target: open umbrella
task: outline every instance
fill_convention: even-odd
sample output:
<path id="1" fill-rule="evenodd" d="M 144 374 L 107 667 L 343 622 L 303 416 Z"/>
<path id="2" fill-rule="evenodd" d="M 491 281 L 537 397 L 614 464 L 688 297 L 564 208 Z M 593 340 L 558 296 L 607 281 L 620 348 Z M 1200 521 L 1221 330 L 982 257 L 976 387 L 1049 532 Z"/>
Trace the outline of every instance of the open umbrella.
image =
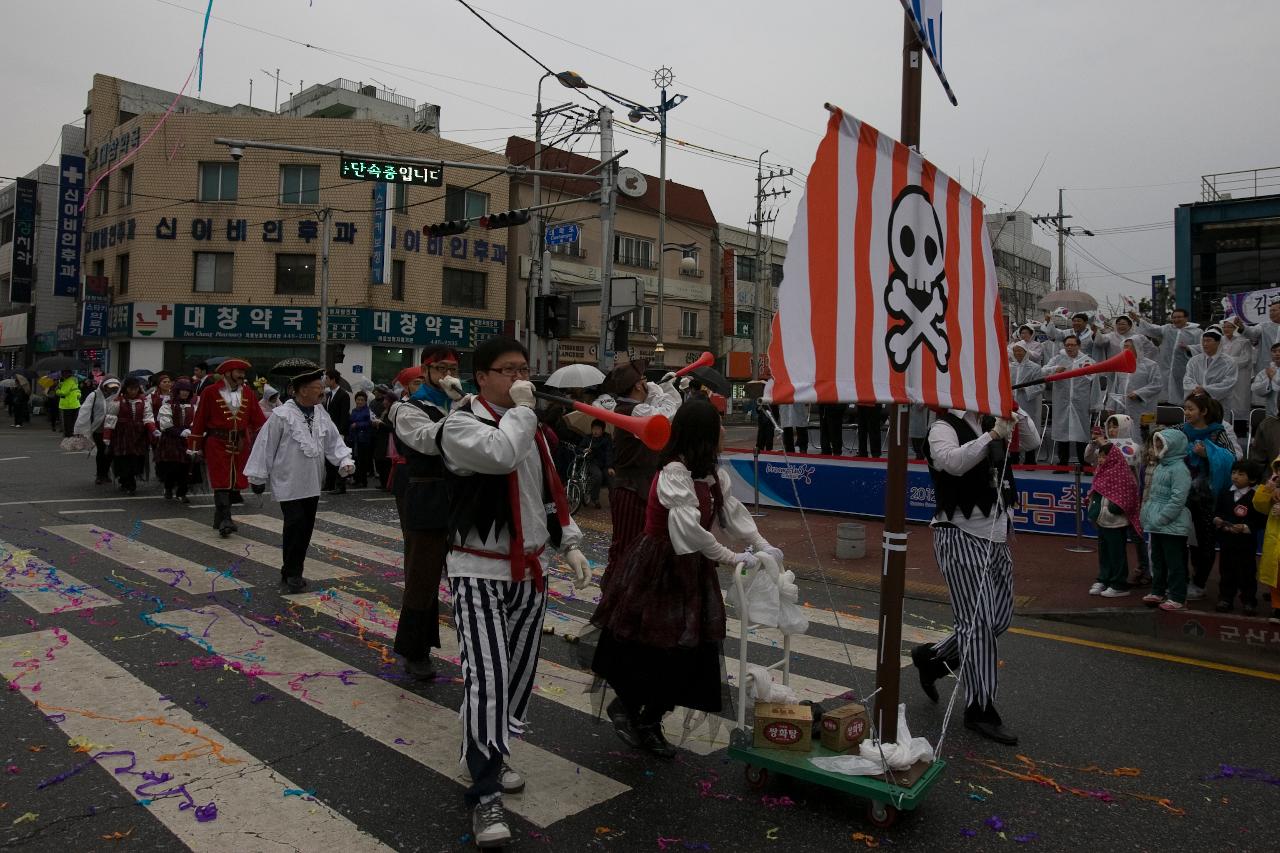
<path id="1" fill-rule="evenodd" d="M 545 385 L 560 388 L 587 388 L 596 386 L 605 381 L 605 375 L 593 365 L 587 364 L 571 364 L 560 368 L 546 378 Z"/>
<path id="2" fill-rule="evenodd" d="M 716 393 L 727 396 L 730 391 L 730 385 L 723 375 L 712 367 L 698 367 L 686 374 L 690 379 L 698 382 Z"/>
<path id="3" fill-rule="evenodd" d="M 1097 300 L 1088 293 L 1077 290 L 1058 290 L 1046 294 L 1038 301 L 1037 306 L 1040 310 L 1048 312 L 1062 307 L 1072 313 L 1081 312 L 1094 312 L 1098 307 Z"/>
<path id="4" fill-rule="evenodd" d="M 50 356 L 36 362 L 32 369 L 39 371 L 43 371 L 48 372 L 66 370 L 79 371 L 83 371 L 87 369 L 83 363 L 77 359 L 67 356 Z"/>
<path id="5" fill-rule="evenodd" d="M 129 377 L 134 377 L 144 381 L 149 379 L 153 375 L 153 371 L 146 369 L 136 369 L 131 371 L 126 375 Z"/>

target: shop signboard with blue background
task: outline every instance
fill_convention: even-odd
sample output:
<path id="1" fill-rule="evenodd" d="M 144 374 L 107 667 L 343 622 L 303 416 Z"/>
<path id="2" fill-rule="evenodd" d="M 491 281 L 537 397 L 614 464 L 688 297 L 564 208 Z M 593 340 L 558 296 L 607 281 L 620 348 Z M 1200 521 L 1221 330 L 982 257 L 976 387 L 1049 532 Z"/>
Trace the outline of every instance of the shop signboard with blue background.
<path id="1" fill-rule="evenodd" d="M 886 485 L 886 465 L 884 460 L 852 459 L 762 452 L 759 457 L 759 497 L 761 506 L 794 508 L 880 518 L 884 516 Z M 1013 513 L 1014 527 L 1019 531 L 1075 536 L 1078 501 L 1074 473 L 1034 466 L 1026 469 L 1014 467 L 1019 501 Z M 918 523 L 931 520 L 935 504 L 934 490 L 926 465 L 912 462 L 908 467 L 907 494 L 907 519 Z M 752 453 L 727 450 L 722 456 L 722 463 L 731 476 L 733 495 L 748 504 L 754 500 L 754 459 Z M 1080 488 L 1087 496 L 1092 476 L 1083 474 Z M 1084 535 L 1095 536 L 1094 527 L 1084 518 Z"/>
<path id="2" fill-rule="evenodd" d="M 317 340 L 320 326 L 320 308 L 308 306 L 203 305 L 174 303 L 134 302 L 113 304 L 107 313 L 107 324 L 111 338 L 191 339 L 245 341 L 313 342 Z M 328 313 L 328 339 L 333 342 L 356 341 L 389 345 L 416 346 L 444 345 L 468 349 L 491 337 L 503 334 L 505 325 L 503 320 L 445 315 L 409 311 L 331 307 Z"/>

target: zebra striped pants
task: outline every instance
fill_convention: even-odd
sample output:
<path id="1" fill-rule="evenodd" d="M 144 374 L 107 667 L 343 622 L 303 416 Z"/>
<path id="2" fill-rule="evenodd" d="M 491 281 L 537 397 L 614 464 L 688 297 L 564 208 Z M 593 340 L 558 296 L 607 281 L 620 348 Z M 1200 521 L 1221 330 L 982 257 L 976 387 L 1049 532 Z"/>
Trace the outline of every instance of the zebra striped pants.
<path id="1" fill-rule="evenodd" d="M 459 644 L 464 690 L 461 712 L 464 732 L 462 752 L 465 759 L 469 745 L 487 756 L 496 748 L 503 756 L 510 754 L 509 736 L 523 734 L 525 717 L 538 661 L 546 603 L 545 591 L 538 591 L 532 582 L 450 576 L 454 613 Z"/>
<path id="2" fill-rule="evenodd" d="M 934 647 L 935 660 L 957 659 L 963 655 L 963 677 L 968 705 L 984 705 L 994 702 L 998 687 L 998 658 L 997 639 L 1009 626 L 1013 612 L 1012 565 L 1008 544 L 992 542 L 970 535 L 955 527 L 933 527 L 935 558 L 949 587 L 955 626 L 952 634 Z"/>

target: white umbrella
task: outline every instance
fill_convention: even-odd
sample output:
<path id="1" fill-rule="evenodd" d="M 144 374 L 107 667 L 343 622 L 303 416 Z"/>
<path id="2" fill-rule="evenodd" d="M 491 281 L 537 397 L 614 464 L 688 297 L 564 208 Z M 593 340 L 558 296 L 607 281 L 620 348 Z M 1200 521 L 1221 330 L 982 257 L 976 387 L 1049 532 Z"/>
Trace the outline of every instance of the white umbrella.
<path id="1" fill-rule="evenodd" d="M 1037 307 L 1044 311 L 1051 311 L 1058 308 L 1064 308 L 1073 313 L 1090 313 L 1097 310 L 1098 306 L 1097 300 L 1086 292 L 1075 290 L 1056 290 L 1048 293 L 1038 301 Z"/>
<path id="2" fill-rule="evenodd" d="M 596 386 L 604 382 L 605 376 L 598 368 L 589 364 L 571 364 L 558 369 L 549 376 L 545 382 L 547 386 L 559 388 L 587 388 Z"/>

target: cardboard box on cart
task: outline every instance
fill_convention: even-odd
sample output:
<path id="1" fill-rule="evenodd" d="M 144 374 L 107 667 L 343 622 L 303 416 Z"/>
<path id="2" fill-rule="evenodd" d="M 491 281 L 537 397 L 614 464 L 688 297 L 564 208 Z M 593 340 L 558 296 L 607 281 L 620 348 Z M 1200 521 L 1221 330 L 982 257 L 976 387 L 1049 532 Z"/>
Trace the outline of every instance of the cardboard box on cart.
<path id="1" fill-rule="evenodd" d="M 810 706 L 798 704 L 766 703 L 756 703 L 754 707 L 754 732 L 753 743 L 754 747 L 806 752 L 812 749 L 813 714 Z"/>
<path id="2" fill-rule="evenodd" d="M 822 746 L 835 752 L 846 752 L 856 749 L 869 734 L 869 719 L 865 707 L 856 703 L 851 703 L 824 713 L 821 720 L 821 734 L 820 739 Z"/>

